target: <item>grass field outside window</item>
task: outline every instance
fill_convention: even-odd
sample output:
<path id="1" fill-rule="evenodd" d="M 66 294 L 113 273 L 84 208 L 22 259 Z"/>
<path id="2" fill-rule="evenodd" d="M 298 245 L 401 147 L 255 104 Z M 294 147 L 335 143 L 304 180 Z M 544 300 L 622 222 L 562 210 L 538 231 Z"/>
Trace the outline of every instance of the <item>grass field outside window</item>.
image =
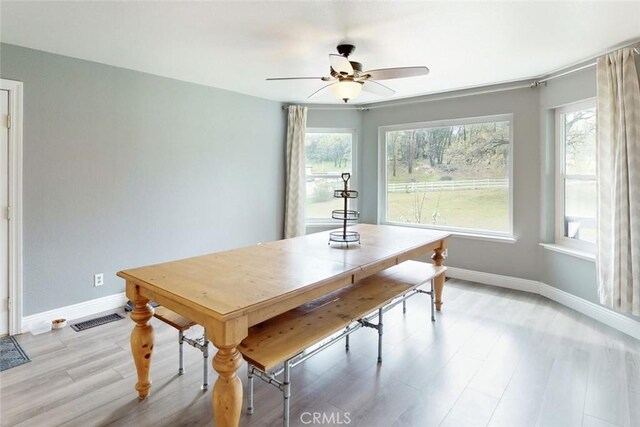
<path id="1" fill-rule="evenodd" d="M 512 204 L 511 192 L 512 122 L 511 115 L 495 116 L 384 127 L 380 129 L 382 187 L 380 192 L 381 206 L 381 221 L 387 223 L 439 228 L 471 233 L 510 236 L 512 232 L 511 208 Z"/>

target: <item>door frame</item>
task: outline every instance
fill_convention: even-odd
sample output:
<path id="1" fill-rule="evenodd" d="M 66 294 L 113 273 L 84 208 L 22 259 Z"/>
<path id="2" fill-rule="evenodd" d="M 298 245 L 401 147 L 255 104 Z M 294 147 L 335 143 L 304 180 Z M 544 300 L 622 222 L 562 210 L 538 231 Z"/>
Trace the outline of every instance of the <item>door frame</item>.
<path id="1" fill-rule="evenodd" d="M 23 83 L 18 81 L 0 79 L 0 89 L 9 91 L 9 113 L 11 117 L 11 124 L 8 137 L 8 204 L 10 208 L 10 214 L 8 236 L 9 246 L 8 250 L 9 294 L 9 335 L 21 334 L 23 306 L 23 255 L 22 198 L 23 134 Z"/>

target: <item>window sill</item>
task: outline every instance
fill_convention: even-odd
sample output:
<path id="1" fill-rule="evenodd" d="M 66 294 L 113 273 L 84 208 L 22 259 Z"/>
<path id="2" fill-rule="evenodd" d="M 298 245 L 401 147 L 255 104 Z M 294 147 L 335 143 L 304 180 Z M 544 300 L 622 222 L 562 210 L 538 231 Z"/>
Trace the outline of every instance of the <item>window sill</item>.
<path id="1" fill-rule="evenodd" d="M 555 244 L 543 243 L 539 245 L 548 250 L 568 255 L 582 259 L 590 261 L 595 262 L 595 254 L 588 252 L 560 245 Z"/>

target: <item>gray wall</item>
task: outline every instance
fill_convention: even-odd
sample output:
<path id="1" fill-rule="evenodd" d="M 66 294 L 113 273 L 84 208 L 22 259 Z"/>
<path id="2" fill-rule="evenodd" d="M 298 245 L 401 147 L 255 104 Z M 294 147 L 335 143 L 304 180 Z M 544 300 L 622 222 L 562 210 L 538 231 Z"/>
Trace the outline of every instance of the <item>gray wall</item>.
<path id="1" fill-rule="evenodd" d="M 121 269 L 282 238 L 285 122 L 280 103 L 118 68 L 4 44 L 0 46 L 2 78 L 24 81 L 24 316 L 120 292 L 124 290 L 124 282 L 114 274 Z M 93 274 L 105 273 L 105 286 L 93 288 Z"/>
<path id="2" fill-rule="evenodd" d="M 321 109 L 314 109 L 312 104 L 309 107 L 307 121 L 307 127 L 312 128 L 343 128 L 356 129 L 359 137 L 362 126 L 362 113 L 358 110 L 351 108 Z"/>

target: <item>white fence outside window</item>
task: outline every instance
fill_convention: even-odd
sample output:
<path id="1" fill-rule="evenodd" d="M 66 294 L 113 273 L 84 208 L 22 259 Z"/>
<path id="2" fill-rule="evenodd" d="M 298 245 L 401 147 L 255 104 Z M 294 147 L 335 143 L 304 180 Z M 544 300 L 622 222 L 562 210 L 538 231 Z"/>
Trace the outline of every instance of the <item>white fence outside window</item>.
<path id="1" fill-rule="evenodd" d="M 508 178 L 499 178 L 495 179 L 485 179 L 463 180 L 440 181 L 428 182 L 414 182 L 392 183 L 387 183 L 387 192 L 408 192 L 406 193 L 417 192 L 446 191 L 465 190 L 485 188 L 508 188 L 509 184 Z"/>

